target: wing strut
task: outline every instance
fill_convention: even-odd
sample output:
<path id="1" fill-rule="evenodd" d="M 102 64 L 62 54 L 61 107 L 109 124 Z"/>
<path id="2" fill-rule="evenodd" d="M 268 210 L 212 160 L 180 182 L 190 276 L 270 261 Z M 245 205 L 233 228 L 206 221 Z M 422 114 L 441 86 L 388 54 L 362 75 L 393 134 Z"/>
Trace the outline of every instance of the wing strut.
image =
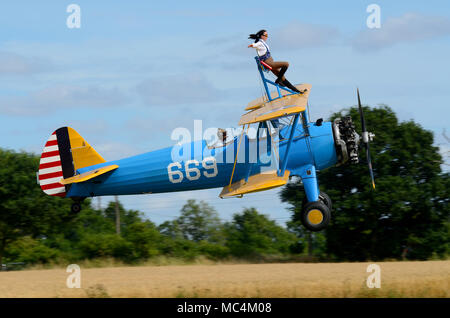
<path id="1" fill-rule="evenodd" d="M 245 129 L 245 125 L 243 125 L 243 129 L 240 138 L 237 151 L 236 152 L 236 156 L 235 158 L 232 172 L 228 188 L 231 189 L 232 182 L 236 165 L 238 156 L 241 143 L 242 139 L 244 135 Z M 247 130 L 249 128 L 250 124 L 247 126 Z"/>
<path id="2" fill-rule="evenodd" d="M 297 113 L 294 118 L 293 125 L 292 123 L 289 139 L 287 145 L 286 150 L 280 171 L 278 172 L 278 176 L 283 176 L 286 169 L 287 164 L 289 157 L 288 158 L 295 131 L 296 130 L 298 122 L 300 115 L 300 113 Z"/>

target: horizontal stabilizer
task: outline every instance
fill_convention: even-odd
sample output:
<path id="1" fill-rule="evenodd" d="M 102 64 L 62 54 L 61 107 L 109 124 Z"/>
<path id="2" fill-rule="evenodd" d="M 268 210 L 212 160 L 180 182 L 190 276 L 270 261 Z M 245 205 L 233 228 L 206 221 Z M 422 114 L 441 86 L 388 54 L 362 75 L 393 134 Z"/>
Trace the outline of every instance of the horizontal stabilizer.
<path id="1" fill-rule="evenodd" d="M 247 182 L 243 179 L 228 186 L 229 185 L 225 186 L 219 196 L 220 198 L 236 196 L 254 192 L 262 191 L 281 186 L 285 185 L 287 183 L 290 172 L 286 170 L 284 176 L 280 177 L 277 175 L 277 171 L 272 171 L 261 173 L 256 175 L 250 176 Z"/>
<path id="2" fill-rule="evenodd" d="M 113 170 L 117 169 L 120 166 L 116 165 L 110 165 L 103 167 L 99 168 L 79 174 L 69 178 L 65 179 L 62 179 L 58 182 L 64 185 L 83 182 L 99 176 Z"/>

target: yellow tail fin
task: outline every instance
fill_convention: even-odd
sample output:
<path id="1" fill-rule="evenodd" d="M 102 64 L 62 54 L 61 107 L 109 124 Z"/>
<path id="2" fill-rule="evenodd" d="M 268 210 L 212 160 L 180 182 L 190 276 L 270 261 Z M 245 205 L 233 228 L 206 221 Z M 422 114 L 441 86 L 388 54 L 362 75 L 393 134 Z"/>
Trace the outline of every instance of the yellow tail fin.
<path id="1" fill-rule="evenodd" d="M 70 143 L 75 172 L 78 169 L 106 162 L 95 150 L 90 144 L 86 141 L 71 127 L 67 127 Z"/>

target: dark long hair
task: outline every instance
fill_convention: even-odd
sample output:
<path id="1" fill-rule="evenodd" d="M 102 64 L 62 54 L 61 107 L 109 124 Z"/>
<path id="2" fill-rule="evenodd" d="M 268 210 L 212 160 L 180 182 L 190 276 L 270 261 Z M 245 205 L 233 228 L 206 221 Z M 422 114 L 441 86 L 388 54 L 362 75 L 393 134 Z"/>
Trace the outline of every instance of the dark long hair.
<path id="1" fill-rule="evenodd" d="M 251 34 L 249 35 L 249 39 L 253 39 L 256 41 L 253 43 L 257 43 L 260 39 L 262 35 L 267 31 L 265 30 L 261 30 L 259 31 L 255 34 Z"/>

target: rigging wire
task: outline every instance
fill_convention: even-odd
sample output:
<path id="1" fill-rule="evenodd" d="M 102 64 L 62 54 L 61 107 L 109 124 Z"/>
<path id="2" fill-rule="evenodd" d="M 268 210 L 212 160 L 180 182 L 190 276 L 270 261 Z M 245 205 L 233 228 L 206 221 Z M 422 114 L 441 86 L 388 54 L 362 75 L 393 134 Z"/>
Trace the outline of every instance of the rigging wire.
<path id="1" fill-rule="evenodd" d="M 261 91 L 261 95 L 263 99 L 263 102 L 266 103 L 269 99 L 266 91 L 264 85 L 262 78 L 259 76 L 260 81 L 257 82 L 259 82 L 259 86 Z"/>
<path id="2" fill-rule="evenodd" d="M 309 120 L 311 121 L 310 111 L 309 100 L 308 98 L 307 103 L 308 117 Z M 307 122 L 306 124 L 308 124 Z"/>

